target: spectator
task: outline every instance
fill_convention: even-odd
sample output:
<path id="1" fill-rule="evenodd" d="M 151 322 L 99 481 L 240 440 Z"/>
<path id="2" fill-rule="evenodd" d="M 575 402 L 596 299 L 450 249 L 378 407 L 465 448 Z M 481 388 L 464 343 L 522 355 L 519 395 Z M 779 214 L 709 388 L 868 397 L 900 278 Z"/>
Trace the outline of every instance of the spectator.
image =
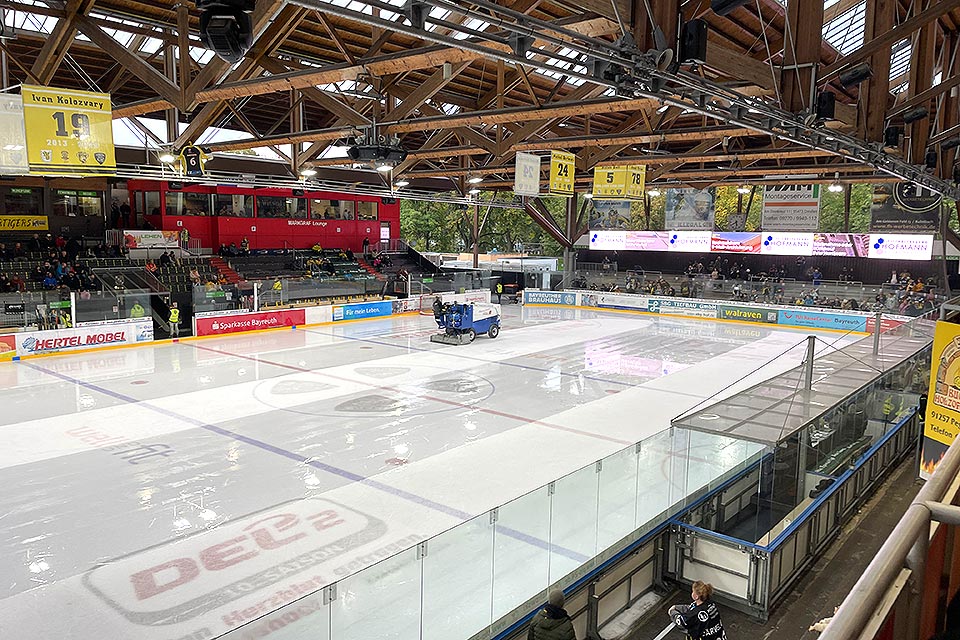
<path id="1" fill-rule="evenodd" d="M 172 259 L 171 255 L 164 251 L 158 259 L 158 266 L 162 268 L 168 267 L 172 264 Z"/>
<path id="2" fill-rule="evenodd" d="M 61 233 L 55 238 L 54 244 L 58 251 L 62 251 L 65 250 L 67 242 L 65 238 Z"/>
<path id="3" fill-rule="evenodd" d="M 135 226 L 131 214 L 131 208 L 128 202 L 123 202 L 119 207 L 121 222 L 126 228 L 132 228 Z"/>
<path id="4" fill-rule="evenodd" d="M 130 311 L 130 318 L 141 318 L 145 317 L 145 310 L 139 301 L 135 301 Z"/>
<path id="5" fill-rule="evenodd" d="M 146 271 L 147 271 L 152 274 L 156 272 L 158 268 L 156 264 L 152 260 L 148 260 L 145 266 Z"/>
<path id="6" fill-rule="evenodd" d="M 811 275 L 814 287 L 819 286 L 822 280 L 823 276 L 821 272 L 818 267 L 814 267 Z"/>
<path id="7" fill-rule="evenodd" d="M 241 243 L 240 248 L 240 254 L 244 256 L 249 255 L 249 243 L 248 238 L 244 237 Z"/>
<path id="8" fill-rule="evenodd" d="M 20 242 L 16 242 L 14 246 L 13 251 L 13 259 L 22 259 L 26 257 L 26 252 L 24 248 Z"/>
<path id="9" fill-rule="evenodd" d="M 696 580 L 691 587 L 691 597 L 693 602 L 688 605 L 675 605 L 670 608 L 669 614 L 675 625 L 686 632 L 689 637 L 698 640 L 727 640 L 717 605 L 712 600 L 713 586 Z"/>
<path id="10" fill-rule="evenodd" d="M 57 280 L 54 276 L 52 272 L 47 271 L 42 282 L 44 289 L 51 290 L 55 289 L 57 286 Z"/>
<path id="11" fill-rule="evenodd" d="M 363 255 L 365 259 L 370 255 L 370 242 L 368 237 L 364 237 L 362 244 Z"/>
<path id="12" fill-rule="evenodd" d="M 547 604 L 535 615 L 531 622 L 527 636 L 528 640 L 576 640 L 576 634 L 572 622 L 564 608 L 565 600 L 563 592 L 559 590 L 554 590 L 550 592 Z"/>

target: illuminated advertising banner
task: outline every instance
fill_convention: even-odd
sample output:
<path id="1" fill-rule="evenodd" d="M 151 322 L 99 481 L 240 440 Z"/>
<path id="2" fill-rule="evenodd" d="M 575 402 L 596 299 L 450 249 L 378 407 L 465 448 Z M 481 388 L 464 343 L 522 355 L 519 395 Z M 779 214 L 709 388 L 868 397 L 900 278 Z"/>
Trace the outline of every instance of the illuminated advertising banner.
<path id="1" fill-rule="evenodd" d="M 868 258 L 904 260 L 928 260 L 932 259 L 933 235 L 908 235 L 870 234 Z"/>
<path id="2" fill-rule="evenodd" d="M 809 256 L 813 255 L 814 235 L 807 233 L 766 233 L 762 233 L 762 241 L 759 248 L 762 255 Z"/>
<path id="3" fill-rule="evenodd" d="M 724 232 L 712 234 L 710 251 L 720 253 L 744 253 L 749 254 L 760 253 L 760 234 L 748 232 Z"/>
<path id="4" fill-rule="evenodd" d="M 862 234 L 850 234 L 836 233 L 830 234 L 818 233 L 813 235 L 813 256 L 864 257 L 868 257 L 869 236 Z"/>
<path id="5" fill-rule="evenodd" d="M 706 231 L 676 231 L 669 234 L 668 247 L 668 251 L 699 253 L 711 251 L 712 232 Z"/>
<path id="6" fill-rule="evenodd" d="M 866 257 L 880 259 L 915 260 L 931 260 L 934 238 L 926 235 L 788 233 L 676 231 L 668 232 L 595 230 L 590 235 L 590 248 L 600 250 L 661 251 L 664 240 L 668 251 L 699 253 L 726 253 L 795 256 Z"/>

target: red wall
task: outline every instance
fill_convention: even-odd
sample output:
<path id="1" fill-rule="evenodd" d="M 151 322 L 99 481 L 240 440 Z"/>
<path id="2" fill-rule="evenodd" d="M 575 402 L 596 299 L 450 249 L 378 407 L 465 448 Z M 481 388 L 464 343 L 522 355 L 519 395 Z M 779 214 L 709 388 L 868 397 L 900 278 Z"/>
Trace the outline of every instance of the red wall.
<path id="1" fill-rule="evenodd" d="M 336 220 L 272 218 L 250 218 L 207 216 L 181 216 L 177 215 L 145 216 L 155 228 L 165 230 L 188 230 L 192 238 L 200 239 L 203 246 L 216 250 L 221 244 L 241 243 L 244 238 L 248 239 L 251 249 L 308 248 L 319 242 L 322 246 L 330 248 L 347 248 L 360 252 L 365 236 L 373 243 L 379 242 L 381 222 L 390 223 L 390 238 L 398 238 L 400 233 L 400 210 L 399 199 L 388 205 L 380 197 L 329 192 L 307 192 L 302 196 L 292 196 L 292 189 L 263 189 L 186 185 L 180 191 L 207 193 L 242 193 L 251 195 L 313 198 L 329 200 L 378 202 L 378 220 Z M 128 186 L 132 200 L 136 191 L 160 191 L 162 195 L 161 211 L 165 211 L 165 193 L 170 191 L 166 182 L 130 180 Z"/>

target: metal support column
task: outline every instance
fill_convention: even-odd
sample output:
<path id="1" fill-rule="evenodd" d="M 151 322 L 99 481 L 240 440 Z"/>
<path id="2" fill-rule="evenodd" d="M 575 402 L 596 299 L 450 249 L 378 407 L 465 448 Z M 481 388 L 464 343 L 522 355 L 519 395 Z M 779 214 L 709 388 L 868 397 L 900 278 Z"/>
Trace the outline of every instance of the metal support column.
<path id="1" fill-rule="evenodd" d="M 473 246 L 473 258 L 472 265 L 474 269 L 479 269 L 479 243 L 480 227 L 479 216 L 480 206 L 478 200 L 474 206 L 472 226 Z"/>
<path id="2" fill-rule="evenodd" d="M 882 312 L 877 311 L 875 315 L 875 319 L 873 341 L 873 356 L 879 356 L 880 339 L 882 324 Z"/>
<path id="3" fill-rule="evenodd" d="M 804 386 L 805 390 L 809 391 L 812 389 L 813 371 L 815 355 L 816 337 L 814 336 L 808 336 L 807 341 L 807 351 L 804 362 Z"/>
<path id="4" fill-rule="evenodd" d="M 577 196 L 566 199 L 565 216 L 565 232 L 568 239 L 573 243 L 576 239 L 573 237 L 576 232 L 577 216 Z M 576 249 L 572 246 L 563 248 L 563 288 L 568 287 L 572 281 L 572 276 L 575 271 Z"/>

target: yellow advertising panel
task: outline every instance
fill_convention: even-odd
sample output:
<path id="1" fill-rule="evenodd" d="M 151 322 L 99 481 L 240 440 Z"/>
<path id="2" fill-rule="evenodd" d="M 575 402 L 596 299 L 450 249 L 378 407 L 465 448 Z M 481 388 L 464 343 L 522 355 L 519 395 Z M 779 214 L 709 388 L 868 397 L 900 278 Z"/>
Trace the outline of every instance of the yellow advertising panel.
<path id="1" fill-rule="evenodd" d="M 627 166 L 626 195 L 627 199 L 633 199 L 640 200 L 644 198 L 645 190 L 645 181 L 646 165 Z"/>
<path id="2" fill-rule="evenodd" d="M 0 231 L 48 231 L 48 220 L 47 216 L 37 215 L 0 215 Z"/>
<path id="3" fill-rule="evenodd" d="M 924 434 L 924 442 L 921 466 L 921 473 L 930 474 L 960 431 L 960 325 L 941 321 L 937 322 L 932 351 L 931 371 Z"/>
<path id="4" fill-rule="evenodd" d="M 627 166 L 606 166 L 604 167 L 595 167 L 594 171 L 593 190 L 593 195 L 594 199 L 602 199 L 623 200 L 626 194 Z"/>
<path id="5" fill-rule="evenodd" d="M 109 94 L 24 85 L 21 90 L 27 147 L 27 156 L 30 173 L 48 175 L 115 175 L 116 169 L 112 129 L 112 108 Z"/>
<path id="6" fill-rule="evenodd" d="M 575 155 L 571 153 L 559 151 L 551 151 L 551 160 L 549 186 L 549 193 L 554 195 L 567 196 L 572 196 L 574 192 Z"/>

